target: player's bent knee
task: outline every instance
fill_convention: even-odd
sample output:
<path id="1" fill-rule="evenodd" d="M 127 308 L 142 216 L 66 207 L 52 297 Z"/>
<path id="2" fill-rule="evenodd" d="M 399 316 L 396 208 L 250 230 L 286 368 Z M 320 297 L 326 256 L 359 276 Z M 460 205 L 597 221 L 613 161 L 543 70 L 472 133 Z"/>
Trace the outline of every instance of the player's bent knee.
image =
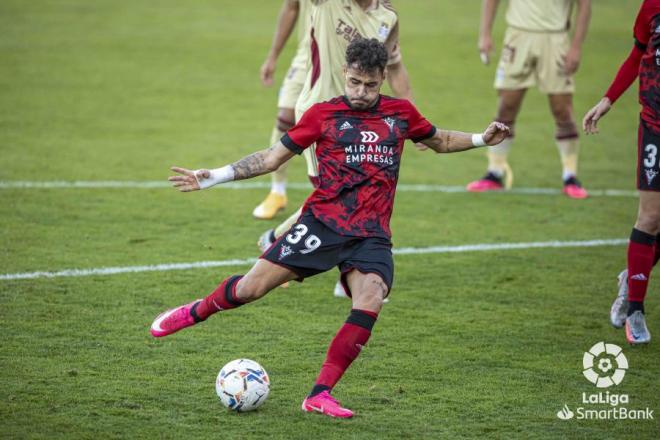
<path id="1" fill-rule="evenodd" d="M 657 234 L 660 230 L 660 213 L 652 212 L 641 212 L 638 217 L 637 221 L 635 225 L 636 229 L 638 229 L 653 235 Z"/>
<path id="2" fill-rule="evenodd" d="M 368 274 L 362 282 L 358 284 L 361 286 L 353 292 L 353 303 L 355 308 L 369 310 L 378 312 L 381 308 L 384 300 L 390 290 L 380 276 L 372 274 Z"/>
<path id="3" fill-rule="evenodd" d="M 382 307 L 383 303 L 384 297 L 381 291 L 372 290 L 368 290 L 362 292 L 359 297 L 355 297 L 355 293 L 353 304 L 354 308 L 372 311 L 379 312 Z"/>

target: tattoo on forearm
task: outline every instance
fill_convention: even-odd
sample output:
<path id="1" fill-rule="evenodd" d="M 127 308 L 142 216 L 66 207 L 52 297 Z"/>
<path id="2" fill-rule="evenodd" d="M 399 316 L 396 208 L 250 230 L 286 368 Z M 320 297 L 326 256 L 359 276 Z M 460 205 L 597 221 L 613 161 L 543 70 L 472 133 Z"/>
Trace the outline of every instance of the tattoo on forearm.
<path id="1" fill-rule="evenodd" d="M 268 172 L 265 162 L 265 158 L 263 152 L 260 151 L 247 156 L 231 165 L 235 173 L 234 180 L 239 180 L 251 178 Z"/>

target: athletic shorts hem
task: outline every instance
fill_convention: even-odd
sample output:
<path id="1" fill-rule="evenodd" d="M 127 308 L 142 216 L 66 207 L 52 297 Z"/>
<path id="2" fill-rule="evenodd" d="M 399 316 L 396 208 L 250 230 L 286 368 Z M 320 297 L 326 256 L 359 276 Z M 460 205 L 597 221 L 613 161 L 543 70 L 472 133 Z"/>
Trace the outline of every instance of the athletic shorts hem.
<path id="1" fill-rule="evenodd" d="M 282 267 L 295 273 L 295 274 L 299 277 L 293 280 L 301 282 L 310 275 L 307 275 L 303 274 L 299 268 L 282 263 L 278 261 L 274 261 L 270 259 L 264 254 L 258 258 L 261 259 L 278 266 Z"/>

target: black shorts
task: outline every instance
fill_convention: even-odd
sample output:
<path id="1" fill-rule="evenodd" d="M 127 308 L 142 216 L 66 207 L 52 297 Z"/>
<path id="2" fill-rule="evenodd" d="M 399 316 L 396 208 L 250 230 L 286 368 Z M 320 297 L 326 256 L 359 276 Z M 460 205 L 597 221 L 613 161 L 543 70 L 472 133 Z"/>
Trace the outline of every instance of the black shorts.
<path id="1" fill-rule="evenodd" d="M 653 131 L 649 128 L 644 120 L 640 119 L 638 134 L 638 155 L 637 178 L 637 189 L 647 191 L 660 191 L 660 134 Z"/>
<path id="2" fill-rule="evenodd" d="M 341 281 L 348 295 L 352 295 L 346 281 L 346 276 L 351 270 L 356 269 L 363 273 L 374 273 L 380 276 L 388 287 L 388 295 L 393 283 L 394 266 L 391 249 L 392 245 L 388 239 L 379 237 L 353 237 L 340 235 L 315 218 L 311 213 L 304 213 L 288 231 L 284 234 L 260 257 L 275 264 L 288 268 L 299 276 L 299 280 L 325 272 L 337 266 L 341 273 Z"/>

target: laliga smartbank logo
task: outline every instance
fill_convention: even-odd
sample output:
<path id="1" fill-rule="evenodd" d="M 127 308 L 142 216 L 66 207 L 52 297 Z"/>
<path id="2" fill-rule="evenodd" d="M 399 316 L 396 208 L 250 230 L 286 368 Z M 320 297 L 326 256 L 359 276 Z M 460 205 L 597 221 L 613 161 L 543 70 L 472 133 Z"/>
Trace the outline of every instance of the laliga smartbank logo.
<path id="1" fill-rule="evenodd" d="M 599 342 L 591 347 L 589 351 L 585 352 L 583 358 L 583 375 L 598 388 L 607 388 L 613 385 L 619 385 L 622 381 L 628 368 L 628 362 L 620 347 L 616 345 Z"/>
<path id="2" fill-rule="evenodd" d="M 653 410 L 648 408 L 642 409 L 631 409 L 625 406 L 630 403 L 629 394 L 618 394 L 608 391 L 595 393 L 582 392 L 581 401 L 582 406 L 578 406 L 573 412 L 566 402 L 562 408 L 557 413 L 557 417 L 562 420 L 570 420 L 574 418 L 578 420 L 653 420 Z M 628 361 L 621 347 L 603 342 L 598 342 L 583 354 L 583 374 L 586 379 L 598 388 L 603 389 L 621 384 L 629 367 Z"/>

